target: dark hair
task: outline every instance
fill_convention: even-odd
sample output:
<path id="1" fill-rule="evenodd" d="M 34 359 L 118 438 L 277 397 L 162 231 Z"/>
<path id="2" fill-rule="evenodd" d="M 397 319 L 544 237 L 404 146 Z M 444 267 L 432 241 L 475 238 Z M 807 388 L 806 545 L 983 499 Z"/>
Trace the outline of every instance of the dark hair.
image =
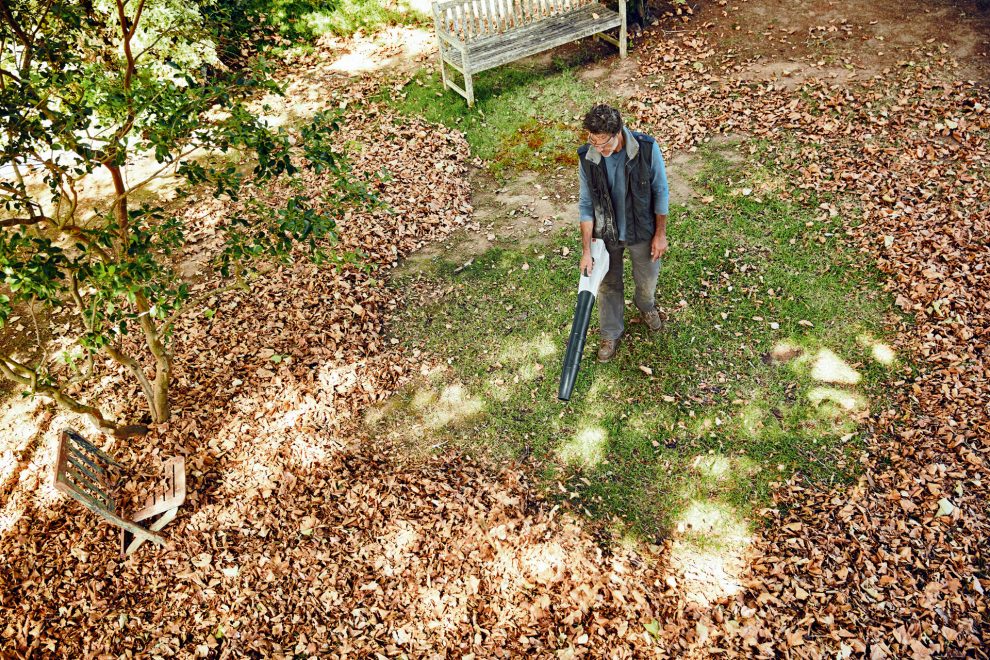
<path id="1" fill-rule="evenodd" d="M 619 133 L 622 127 L 622 119 L 618 110 L 610 106 L 603 104 L 599 104 L 592 107 L 585 116 L 583 122 L 583 127 L 589 132 L 593 134 L 606 134 L 613 135 Z"/>

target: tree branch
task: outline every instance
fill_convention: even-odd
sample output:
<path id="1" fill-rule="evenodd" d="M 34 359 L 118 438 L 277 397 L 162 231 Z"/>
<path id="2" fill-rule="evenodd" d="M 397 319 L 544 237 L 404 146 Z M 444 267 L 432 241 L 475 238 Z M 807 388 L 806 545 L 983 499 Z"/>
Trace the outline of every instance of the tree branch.
<path id="1" fill-rule="evenodd" d="M 115 361 L 131 370 L 139 382 L 147 398 L 152 401 L 154 397 L 154 391 L 151 383 L 138 361 L 121 350 L 109 345 L 103 348 L 109 356 Z"/>
<path id="2" fill-rule="evenodd" d="M 30 218 L 8 218 L 0 220 L 0 228 L 19 226 L 27 226 L 39 224 L 46 221 L 52 222 L 54 224 L 49 217 L 43 216 L 37 216 Z"/>
<path id="3" fill-rule="evenodd" d="M 188 300 L 180 309 L 173 313 L 162 329 L 161 334 L 166 335 L 171 331 L 177 321 L 188 311 L 195 308 L 202 301 L 209 297 L 221 295 L 228 292 L 236 290 L 244 291 L 250 289 L 239 275 L 235 283 L 219 289 L 212 289 L 203 292 L 199 295 Z"/>
<path id="4" fill-rule="evenodd" d="M 28 309 L 34 325 L 38 349 L 41 353 L 41 357 L 39 362 L 39 366 L 47 364 L 48 360 L 48 351 L 43 342 L 37 317 L 34 307 L 36 300 L 34 296 L 28 304 Z"/>
<path id="5" fill-rule="evenodd" d="M 7 2 L 5 0 L 0 2 L 0 17 L 7 23 L 26 49 L 30 49 L 33 44 L 31 37 L 23 30 L 11 12 Z"/>
<path id="6" fill-rule="evenodd" d="M 44 22 L 54 3 L 54 0 L 50 0 L 45 7 L 35 27 L 32 31 L 31 38 L 32 42 L 37 35 L 44 23 Z"/>

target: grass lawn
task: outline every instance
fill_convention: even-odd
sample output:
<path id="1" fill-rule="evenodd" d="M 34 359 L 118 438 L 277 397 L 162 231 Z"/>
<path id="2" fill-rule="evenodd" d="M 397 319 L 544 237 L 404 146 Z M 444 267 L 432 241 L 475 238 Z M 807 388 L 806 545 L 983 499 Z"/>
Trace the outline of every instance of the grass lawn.
<path id="1" fill-rule="evenodd" d="M 392 331 L 410 352 L 422 352 L 446 366 L 409 387 L 367 417 L 372 430 L 397 436 L 414 453 L 453 445 L 500 461 L 521 460 L 549 491 L 591 517 L 642 540 L 657 540 L 676 530 L 701 548 L 746 527 L 754 510 L 765 504 L 772 484 L 799 472 L 820 481 L 849 480 L 857 473 L 869 408 L 884 405 L 883 394 L 903 368 L 885 343 L 884 320 L 893 307 L 881 289 L 879 277 L 838 235 L 849 222 L 819 207 L 829 200 L 792 201 L 780 174 L 762 165 L 759 142 L 702 149 L 700 171 L 693 183 L 701 203 L 672 206 L 669 222 L 670 249 L 661 271 L 657 299 L 671 317 L 660 333 L 650 333 L 629 302 L 626 335 L 615 361 L 597 364 L 597 311 L 571 403 L 556 401 L 560 367 L 575 304 L 580 245 L 577 226 L 560 230 L 544 245 L 523 248 L 504 240 L 466 265 L 437 259 L 416 275 L 398 276 L 391 285 L 417 291 Z M 464 129 L 475 150 L 504 175 L 525 164 L 554 166 L 554 155 L 571 153 L 582 137 L 545 129 L 547 153 L 532 163 L 533 149 L 505 150 L 522 139 L 530 122 L 545 126 L 547 107 L 527 101 L 534 88 L 558 90 L 576 110 L 593 95 L 567 68 L 539 82 L 507 67 L 488 82 L 518 78 L 489 109 L 484 95 L 473 119 L 456 103 L 428 104 L 438 87 L 425 73 L 398 102 L 403 108 Z M 632 298 L 632 281 L 627 262 L 626 299 Z M 715 525 L 693 525 L 697 518 L 723 521 Z"/>
<path id="2" fill-rule="evenodd" d="M 597 90 L 578 77 L 578 67 L 601 57 L 602 47 L 590 46 L 582 49 L 567 50 L 548 62 L 529 59 L 480 73 L 474 77 L 476 104 L 472 110 L 460 96 L 443 86 L 436 66 L 422 69 L 404 89 L 402 95 L 390 100 L 399 110 L 464 132 L 474 154 L 487 162 L 490 173 L 501 179 L 515 171 L 562 165 L 577 167 L 575 151 L 584 139 L 585 133 L 580 127 L 580 117 L 593 103 L 615 101 L 605 90 Z"/>

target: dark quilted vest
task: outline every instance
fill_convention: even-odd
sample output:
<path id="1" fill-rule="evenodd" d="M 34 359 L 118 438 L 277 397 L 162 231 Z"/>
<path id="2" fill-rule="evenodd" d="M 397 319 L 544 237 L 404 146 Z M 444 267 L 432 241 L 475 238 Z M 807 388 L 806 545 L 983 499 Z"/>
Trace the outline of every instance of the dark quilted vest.
<path id="1" fill-rule="evenodd" d="M 655 215 L 652 202 L 651 176 L 654 139 L 642 133 L 629 131 L 639 144 L 639 151 L 635 158 L 627 161 L 625 166 L 626 184 L 626 245 L 633 245 L 652 239 L 655 229 Z M 593 203 L 594 217 L 594 237 L 603 239 L 608 246 L 619 245 L 615 212 L 609 192 L 606 168 L 604 157 L 596 165 L 584 158 L 591 145 L 584 144 L 578 151 L 579 161 L 588 182 Z"/>

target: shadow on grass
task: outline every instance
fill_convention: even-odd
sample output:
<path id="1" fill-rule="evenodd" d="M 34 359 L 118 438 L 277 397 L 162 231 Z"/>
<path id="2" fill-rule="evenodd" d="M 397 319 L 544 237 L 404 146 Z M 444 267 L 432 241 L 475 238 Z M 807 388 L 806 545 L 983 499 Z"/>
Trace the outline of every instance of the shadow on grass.
<path id="1" fill-rule="evenodd" d="M 671 318 L 658 334 L 633 321 L 636 310 L 628 303 L 626 335 L 616 358 L 606 365 L 594 361 L 595 337 L 591 335 L 572 400 L 564 405 L 555 397 L 576 294 L 576 264 L 580 249 L 575 230 L 559 232 L 548 246 L 521 248 L 506 244 L 493 248 L 465 267 L 435 259 L 431 271 L 395 283 L 416 292 L 394 331 L 411 352 L 421 351 L 440 365 L 366 418 L 375 432 L 392 435 L 414 453 L 452 445 L 496 460 L 523 460 L 549 491 L 590 517 L 648 544 L 672 536 L 685 542 L 696 559 L 714 550 L 746 543 L 752 511 L 765 502 L 773 485 L 799 472 L 816 481 L 845 481 L 857 474 L 870 405 L 879 405 L 899 365 L 893 351 L 879 339 L 889 301 L 881 294 L 877 274 L 861 266 L 857 254 L 837 241 L 838 219 L 823 217 L 817 201 L 799 206 L 776 194 L 758 167 L 745 175 L 714 151 L 707 153 L 699 183 L 714 201 L 701 207 L 673 207 L 669 220 L 671 247 L 662 270 L 656 298 Z M 626 287 L 631 298 L 631 280 L 627 263 Z M 711 580 L 728 580 L 715 571 Z"/>

